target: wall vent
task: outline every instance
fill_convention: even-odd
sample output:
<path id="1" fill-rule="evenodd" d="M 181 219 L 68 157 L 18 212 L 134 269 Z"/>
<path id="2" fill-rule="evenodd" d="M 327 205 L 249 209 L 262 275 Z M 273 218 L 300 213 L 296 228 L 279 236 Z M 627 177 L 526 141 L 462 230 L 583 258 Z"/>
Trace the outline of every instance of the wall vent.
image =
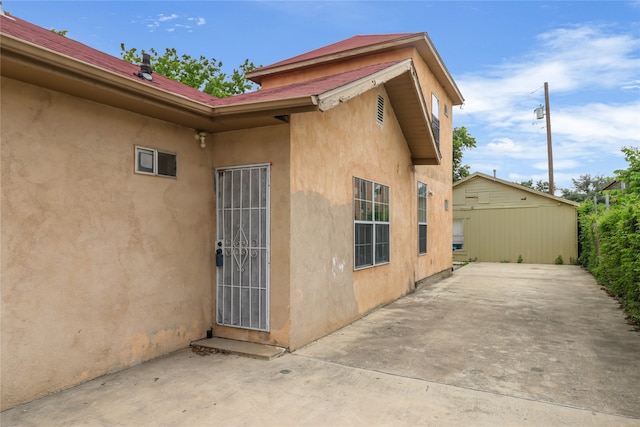
<path id="1" fill-rule="evenodd" d="M 380 95 L 378 95 L 377 102 L 377 114 L 376 119 L 379 124 L 382 125 L 384 124 L 384 98 Z"/>

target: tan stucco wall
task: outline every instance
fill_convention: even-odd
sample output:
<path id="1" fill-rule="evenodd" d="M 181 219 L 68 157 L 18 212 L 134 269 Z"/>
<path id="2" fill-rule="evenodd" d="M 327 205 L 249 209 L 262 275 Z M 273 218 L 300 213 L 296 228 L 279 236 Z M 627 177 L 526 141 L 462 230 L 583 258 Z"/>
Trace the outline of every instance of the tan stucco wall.
<path id="1" fill-rule="evenodd" d="M 441 84 L 413 46 L 374 54 L 368 56 L 351 59 L 347 61 L 331 63 L 312 68 L 294 71 L 273 76 L 266 76 L 262 82 L 262 88 L 269 88 L 342 72 L 374 64 L 411 58 L 414 64 L 427 110 L 432 114 L 432 93 L 439 99 L 440 139 L 441 164 L 437 166 L 414 166 L 416 180 L 427 184 L 433 195 L 428 198 L 429 207 L 428 214 L 428 253 L 419 257 L 416 261 L 416 281 L 451 268 L 453 259 L 452 252 L 452 216 L 453 212 L 452 177 L 452 163 L 453 103 Z M 412 220 L 412 224 L 417 223 L 417 217 Z M 413 189 L 415 196 L 417 198 L 417 189 Z M 417 240 L 414 245 L 417 253 Z M 448 112 L 445 115 L 445 105 Z"/>
<path id="2" fill-rule="evenodd" d="M 375 307 L 395 299 L 412 290 L 419 279 L 451 267 L 450 224 L 441 229 L 435 224 L 448 218 L 439 212 L 429 216 L 433 227 L 429 237 L 430 254 L 419 257 L 417 251 L 417 176 L 443 197 L 450 192 L 444 170 L 447 166 L 420 167 L 414 174 L 409 151 L 392 109 L 386 108 L 384 126 L 378 125 L 375 119 L 378 94 L 387 95 L 381 86 L 326 112 L 294 115 L 291 119 L 291 312 L 291 349 L 295 349 L 347 324 Z M 353 256 L 353 176 L 390 186 L 391 200 L 391 260 L 389 264 L 354 271 Z M 448 240 L 446 251 L 435 245 Z"/>
<path id="3" fill-rule="evenodd" d="M 519 255 L 524 263 L 552 264 L 560 254 L 565 264 L 577 260 L 578 252 L 577 219 L 577 208 L 570 204 L 522 190 L 483 178 L 475 178 L 459 184 L 454 188 L 454 219 L 463 219 L 464 233 L 464 248 L 454 252 L 454 260 L 459 261 L 475 260 L 489 262 L 517 262 Z"/>
<path id="4" fill-rule="evenodd" d="M 216 134 L 211 139 L 213 148 L 212 161 L 215 168 L 270 163 L 270 208 L 271 261 L 270 268 L 270 332 L 263 332 L 215 325 L 214 332 L 217 336 L 289 347 L 289 337 L 290 285 L 289 280 L 290 258 L 290 167 L 289 144 L 289 124 L 273 126 Z M 212 318 L 215 323 L 215 294 L 216 270 L 212 274 L 212 292 L 214 300 L 211 307 Z M 211 228 L 215 231 L 215 215 Z"/>
<path id="5" fill-rule="evenodd" d="M 452 102 L 442 87 L 417 53 L 413 51 L 413 57 L 414 63 L 428 111 L 432 114 L 432 93 L 439 99 L 440 141 L 441 163 L 438 167 L 428 166 L 416 166 L 416 172 L 417 180 L 426 183 L 433 193 L 428 198 L 428 243 L 427 254 L 420 257 L 418 261 L 419 278 L 427 277 L 434 273 L 450 269 L 453 261 L 452 252 L 452 227 L 453 205 L 452 183 L 453 129 L 453 111 Z M 448 115 L 443 111 L 447 105 Z"/>
<path id="6" fill-rule="evenodd" d="M 211 323 L 210 262 L 212 239 L 213 198 L 210 160 L 193 137 L 193 130 L 184 128 L 3 78 L 1 106 L 1 180 L 2 190 L 1 221 L 2 365 L 2 409 L 10 406 L 158 356 L 188 346 L 190 341 L 202 337 Z M 134 174 L 134 146 L 138 144 L 178 153 L 178 179 L 171 179 Z"/>

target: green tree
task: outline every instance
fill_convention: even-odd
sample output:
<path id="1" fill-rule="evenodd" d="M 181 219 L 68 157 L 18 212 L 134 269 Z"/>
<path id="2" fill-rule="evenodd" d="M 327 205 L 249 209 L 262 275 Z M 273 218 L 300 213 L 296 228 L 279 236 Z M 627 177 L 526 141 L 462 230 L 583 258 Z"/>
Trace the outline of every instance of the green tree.
<path id="1" fill-rule="evenodd" d="M 593 196 L 597 194 L 612 180 L 601 175 L 591 176 L 589 173 L 581 176 L 577 179 L 572 179 L 573 189 L 567 189 L 561 188 L 562 197 L 566 199 L 578 202 L 582 202 L 588 199 L 593 199 Z"/>
<path id="2" fill-rule="evenodd" d="M 195 58 L 185 54 L 179 55 L 175 48 L 167 48 L 164 54 L 160 54 L 152 47 L 149 52 L 141 51 L 140 54 L 136 48 L 126 49 L 124 43 L 121 43 L 121 55 L 124 60 L 136 64 L 142 63 L 142 53 L 149 53 L 153 72 L 177 81 L 217 97 L 221 98 L 244 93 L 256 89 L 256 85 L 246 79 L 245 75 L 257 67 L 247 59 L 229 76 L 221 70 L 222 62 L 218 61 L 213 58 L 208 59 L 203 56 Z"/>
<path id="3" fill-rule="evenodd" d="M 476 146 L 476 139 L 469 134 L 464 126 L 458 127 L 453 130 L 453 182 L 459 181 L 469 175 L 470 165 L 462 165 L 463 154 L 463 150 L 477 147 Z"/>
<path id="4" fill-rule="evenodd" d="M 579 259 L 580 263 L 588 269 L 600 283 L 621 301 L 625 309 L 634 320 L 640 323 L 640 255 L 640 194 L 640 148 L 622 148 L 629 165 L 628 169 L 616 171 L 616 181 L 625 182 L 626 188 L 612 191 L 613 203 L 610 209 L 595 211 L 592 200 L 586 199 L 579 208 L 579 213 L 581 253 Z"/>
<path id="5" fill-rule="evenodd" d="M 51 28 L 50 31 L 62 36 L 66 37 L 68 30 L 56 30 L 55 28 Z"/>
<path id="6" fill-rule="evenodd" d="M 545 192 L 548 193 L 549 191 L 549 183 L 546 181 L 539 180 L 535 182 L 531 179 L 527 181 L 517 182 L 516 183 L 525 187 L 533 189 L 541 192 Z"/>
<path id="7" fill-rule="evenodd" d="M 625 155 L 625 159 L 629 164 L 629 168 L 624 170 L 616 170 L 617 177 L 616 180 L 620 182 L 624 182 L 625 186 L 628 190 L 627 194 L 631 195 L 640 196 L 640 148 L 637 147 L 633 148 L 624 147 L 622 150 Z"/>

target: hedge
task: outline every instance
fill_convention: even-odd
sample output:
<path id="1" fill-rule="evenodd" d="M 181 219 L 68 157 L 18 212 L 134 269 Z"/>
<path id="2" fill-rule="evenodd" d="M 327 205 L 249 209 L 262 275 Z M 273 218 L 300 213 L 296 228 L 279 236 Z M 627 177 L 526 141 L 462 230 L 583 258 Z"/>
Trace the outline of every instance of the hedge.
<path id="1" fill-rule="evenodd" d="M 609 292 L 617 297 L 630 317 L 640 323 L 640 148 L 626 148 L 622 150 L 630 166 L 628 170 L 617 171 L 617 181 L 625 183 L 626 188 L 613 193 L 612 205 L 607 209 L 599 205 L 595 214 L 593 201 L 586 201 L 579 207 L 579 217 L 581 252 L 579 262 L 592 273 L 598 282 L 606 287 Z"/>

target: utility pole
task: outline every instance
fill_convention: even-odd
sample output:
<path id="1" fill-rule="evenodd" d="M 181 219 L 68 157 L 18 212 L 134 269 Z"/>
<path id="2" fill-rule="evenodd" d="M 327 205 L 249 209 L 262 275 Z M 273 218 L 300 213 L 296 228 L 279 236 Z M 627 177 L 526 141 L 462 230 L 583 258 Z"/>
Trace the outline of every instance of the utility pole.
<path id="1" fill-rule="evenodd" d="M 546 117 L 547 145 L 548 156 L 549 184 L 549 194 L 554 195 L 554 187 L 553 164 L 552 146 L 551 127 L 550 112 L 549 101 L 548 84 L 546 81 L 544 84 L 545 99 Z"/>

